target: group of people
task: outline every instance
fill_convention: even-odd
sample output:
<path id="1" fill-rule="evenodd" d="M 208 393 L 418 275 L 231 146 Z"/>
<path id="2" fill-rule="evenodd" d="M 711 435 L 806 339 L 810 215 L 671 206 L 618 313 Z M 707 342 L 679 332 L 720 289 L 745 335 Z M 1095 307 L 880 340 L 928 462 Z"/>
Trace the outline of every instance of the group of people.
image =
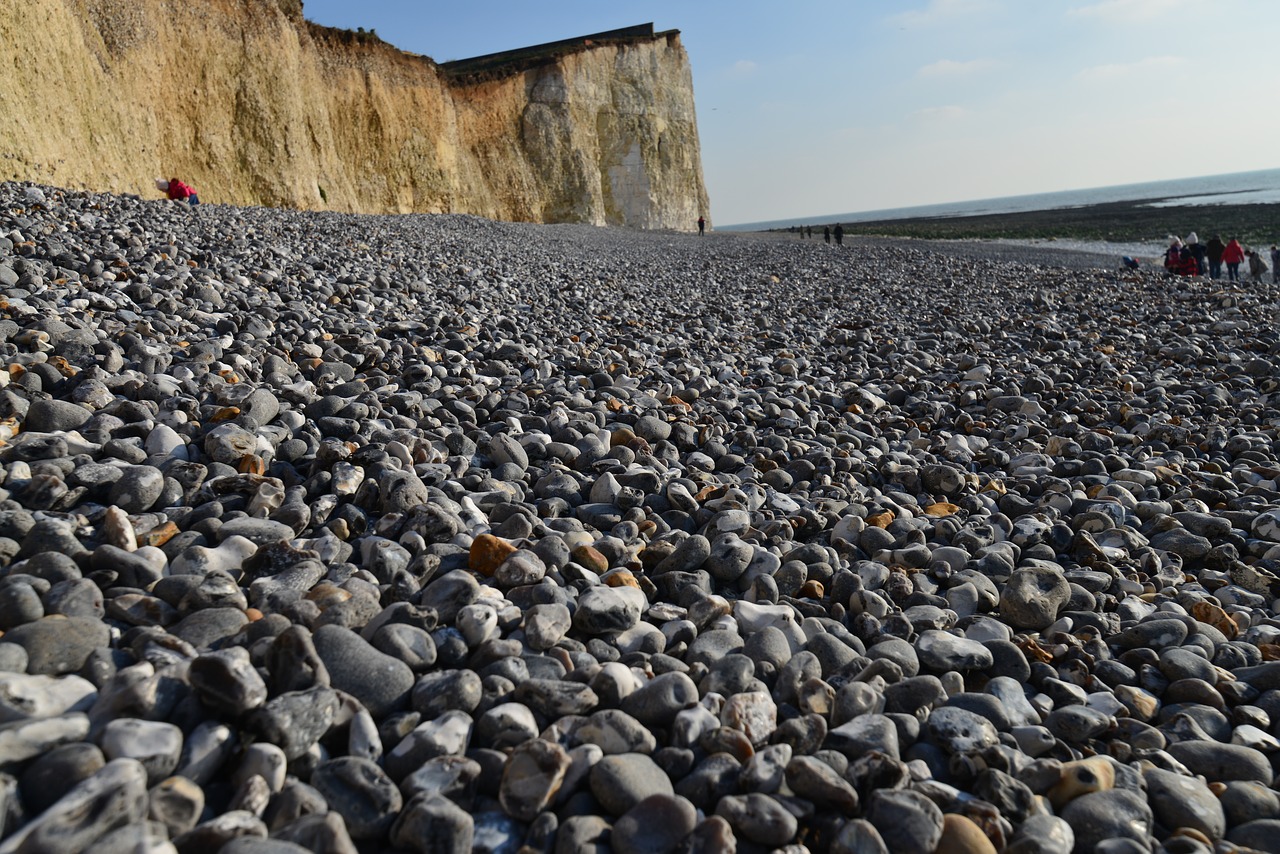
<path id="1" fill-rule="evenodd" d="M 1228 281 L 1241 282 L 1241 266 L 1247 262 L 1247 270 L 1253 282 L 1261 282 L 1265 273 L 1271 269 L 1273 283 L 1280 283 L 1280 251 L 1274 243 L 1270 248 L 1270 267 L 1258 251 L 1244 247 L 1235 236 L 1224 244 L 1219 235 L 1213 235 L 1207 243 L 1201 243 L 1196 232 L 1191 232 L 1185 240 L 1173 236 L 1164 257 L 1164 268 L 1171 274 L 1183 276 L 1208 276 L 1212 279 L 1221 278 L 1225 267 Z"/>
<path id="2" fill-rule="evenodd" d="M 844 231 L 843 227 L 840 223 L 836 223 L 834 227 L 826 226 L 823 227 L 823 238 L 826 243 L 831 243 L 833 236 L 837 245 L 842 245 L 843 241 Z M 798 231 L 801 238 L 813 238 L 813 228 L 810 226 L 801 226 L 793 226 L 791 231 Z"/>

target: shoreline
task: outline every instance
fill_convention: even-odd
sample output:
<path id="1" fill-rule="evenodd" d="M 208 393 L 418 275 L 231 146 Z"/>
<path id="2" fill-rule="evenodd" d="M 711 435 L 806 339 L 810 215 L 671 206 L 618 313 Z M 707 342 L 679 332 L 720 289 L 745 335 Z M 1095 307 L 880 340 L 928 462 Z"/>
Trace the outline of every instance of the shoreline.
<path id="1" fill-rule="evenodd" d="M 892 247 L 930 251 L 954 257 L 1077 269 L 1118 269 L 1123 256 L 1137 257 L 1145 268 L 1161 269 L 1161 259 L 1164 249 L 1163 242 L 1140 242 L 1109 244 L 1101 241 L 1087 241 L 1064 237 L 1029 239 L 998 238 L 994 239 L 957 237 L 936 239 L 906 236 L 846 234 L 843 248 L 869 249 L 879 247 Z M 835 244 L 824 244 L 819 233 L 811 239 L 784 232 L 720 232 L 736 236 L 775 241 L 829 246 L 834 251 Z"/>
<path id="2" fill-rule="evenodd" d="M 1216 232 L 1225 240 L 1232 236 L 1240 237 L 1242 243 L 1269 246 L 1280 236 L 1280 203 L 1171 207 L 1156 207 L 1155 203 L 1167 200 L 1157 198 L 1036 211 L 960 216 L 922 217 L 842 223 L 846 236 L 856 235 L 944 240 L 963 239 L 1032 241 L 1045 240 L 1068 240 L 1100 244 L 1167 244 L 1167 236 L 1185 237 L 1191 231 L 1197 231 L 1203 242 Z M 782 228 L 778 234 L 793 234 Z"/>

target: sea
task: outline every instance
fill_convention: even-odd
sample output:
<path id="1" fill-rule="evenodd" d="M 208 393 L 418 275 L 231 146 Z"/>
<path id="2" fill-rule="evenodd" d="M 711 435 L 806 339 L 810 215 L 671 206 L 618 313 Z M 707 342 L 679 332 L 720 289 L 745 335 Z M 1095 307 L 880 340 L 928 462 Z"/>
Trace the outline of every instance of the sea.
<path id="1" fill-rule="evenodd" d="M 1280 202 L 1280 169 L 1267 170 L 1026 195 L 941 204 L 844 213 L 724 226 L 716 224 L 717 230 L 740 231 L 761 231 L 803 224 L 809 225 L 834 222 L 859 222 L 922 217 L 954 217 L 1074 208 L 1104 203 L 1152 199 L 1152 207 L 1276 203 Z"/>

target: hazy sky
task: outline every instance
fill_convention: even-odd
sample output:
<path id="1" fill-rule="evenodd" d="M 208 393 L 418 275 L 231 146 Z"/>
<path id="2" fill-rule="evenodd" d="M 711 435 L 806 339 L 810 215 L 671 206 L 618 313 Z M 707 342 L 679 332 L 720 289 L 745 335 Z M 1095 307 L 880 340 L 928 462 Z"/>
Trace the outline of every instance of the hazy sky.
<path id="1" fill-rule="evenodd" d="M 441 62 L 640 23 L 679 30 L 692 65 L 704 172 L 715 222 L 723 225 L 1264 169 L 1280 167 L 1280 2 L 1276 0 L 831 0 L 821 3 L 697 0 L 448 0 L 303 0 L 306 18 L 330 26 L 375 28 L 383 40 Z"/>

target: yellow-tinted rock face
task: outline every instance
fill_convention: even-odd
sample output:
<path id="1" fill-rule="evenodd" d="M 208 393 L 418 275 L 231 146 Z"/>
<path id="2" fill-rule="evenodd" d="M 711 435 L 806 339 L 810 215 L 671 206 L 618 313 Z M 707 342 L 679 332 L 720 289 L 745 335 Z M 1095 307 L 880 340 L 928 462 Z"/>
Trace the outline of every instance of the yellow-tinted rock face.
<path id="1" fill-rule="evenodd" d="M 462 212 L 500 219 L 691 229 L 708 208 L 701 167 L 690 68 L 677 33 L 605 41 L 512 71 L 454 79 L 428 58 L 406 54 L 379 41 L 306 23 L 297 0 L 0 0 L 0 45 L 11 55 L 0 62 L 0 179 L 30 180 L 70 187 L 156 196 L 154 178 L 177 176 L 196 187 L 203 201 L 373 213 Z"/>

